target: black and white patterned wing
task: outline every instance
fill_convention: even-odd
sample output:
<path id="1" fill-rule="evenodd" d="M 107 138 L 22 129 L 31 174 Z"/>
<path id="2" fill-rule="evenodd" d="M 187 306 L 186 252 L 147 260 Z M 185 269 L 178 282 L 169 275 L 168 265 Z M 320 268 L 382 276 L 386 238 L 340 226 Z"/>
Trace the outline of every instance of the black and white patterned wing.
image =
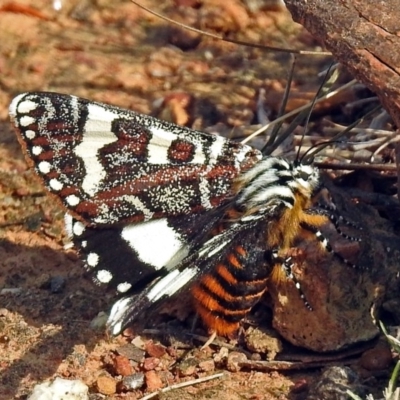
<path id="1" fill-rule="evenodd" d="M 10 106 L 10 114 L 17 129 L 19 140 L 26 151 L 29 163 L 33 166 L 49 191 L 57 195 L 72 215 L 90 225 L 112 225 L 118 223 L 140 222 L 159 218 L 205 212 L 221 205 L 230 194 L 232 181 L 240 172 L 249 168 L 261 159 L 261 153 L 247 146 L 216 136 L 185 128 L 144 115 L 72 96 L 55 93 L 38 92 L 21 94 L 14 99 Z"/>
<path id="2" fill-rule="evenodd" d="M 249 253 L 246 259 L 246 264 L 243 269 L 250 280 L 254 279 L 258 282 L 262 279 L 266 280 L 270 272 L 264 268 L 265 238 L 265 221 L 261 218 L 250 218 L 233 224 L 228 228 L 205 242 L 196 251 L 192 251 L 172 270 L 150 284 L 140 294 L 123 298 L 117 301 L 112 308 L 107 324 L 112 334 L 116 335 L 122 331 L 127 324 L 140 318 L 150 309 L 158 305 L 163 301 L 175 295 L 189 284 L 194 282 L 214 269 L 218 262 L 227 257 L 231 250 L 237 246 L 247 247 Z M 263 293 L 265 286 L 258 292 Z"/>
<path id="3" fill-rule="evenodd" d="M 216 209 L 207 213 L 178 217 L 162 218 L 134 224 L 121 224 L 100 229 L 86 226 L 80 221 L 67 214 L 66 219 L 66 225 L 69 236 L 80 255 L 88 272 L 92 275 L 95 282 L 115 289 L 119 293 L 130 291 L 138 292 L 155 278 L 165 275 L 187 256 L 191 250 L 199 247 L 216 223 L 222 216 L 223 210 Z"/>

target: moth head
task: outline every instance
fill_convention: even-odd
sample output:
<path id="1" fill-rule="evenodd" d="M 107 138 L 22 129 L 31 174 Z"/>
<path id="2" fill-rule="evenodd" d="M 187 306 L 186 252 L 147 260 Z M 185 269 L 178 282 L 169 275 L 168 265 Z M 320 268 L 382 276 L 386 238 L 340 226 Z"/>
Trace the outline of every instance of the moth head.
<path id="1" fill-rule="evenodd" d="M 320 177 L 319 170 L 312 163 L 296 162 L 293 165 L 293 176 L 295 180 L 298 185 L 311 193 L 315 192 L 320 186 Z"/>

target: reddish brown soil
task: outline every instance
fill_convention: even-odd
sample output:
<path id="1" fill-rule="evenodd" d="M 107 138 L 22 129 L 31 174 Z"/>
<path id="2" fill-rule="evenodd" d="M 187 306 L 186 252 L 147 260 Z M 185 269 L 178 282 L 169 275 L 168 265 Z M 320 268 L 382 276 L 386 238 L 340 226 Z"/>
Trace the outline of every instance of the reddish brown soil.
<path id="1" fill-rule="evenodd" d="M 284 86 L 290 59 L 287 54 L 267 52 L 179 32 L 169 24 L 144 12 L 128 1 L 63 1 L 64 7 L 59 13 L 53 10 L 49 1 L 20 0 L 0 4 L 0 276 L 0 288 L 20 288 L 19 293 L 0 295 L 0 399 L 24 399 L 35 384 L 57 376 L 81 380 L 89 385 L 92 393 L 107 393 L 98 377 L 105 375 L 116 383 L 121 360 L 115 361 L 116 349 L 129 341 L 127 337 L 108 338 L 103 332 L 96 332 L 88 326 L 99 311 L 106 311 L 112 302 L 112 297 L 83 276 L 83 268 L 73 250 L 64 250 L 63 210 L 44 190 L 27 167 L 8 118 L 8 105 L 13 96 L 24 91 L 47 90 L 73 94 L 146 113 L 155 113 L 162 98 L 166 99 L 159 113 L 161 117 L 200 128 L 220 123 L 220 130 L 234 135 L 234 127 L 246 127 L 252 123 L 258 91 L 261 87 L 270 88 L 267 105 L 273 109 L 279 107 L 279 94 Z M 251 14 L 240 1 L 204 0 L 201 8 L 193 7 L 197 1 L 164 1 L 161 9 L 155 0 L 142 0 L 143 4 L 168 14 L 172 18 L 244 40 L 303 48 L 317 44 L 298 26 L 293 24 L 287 13 L 281 10 L 260 10 Z M 164 398 L 276 399 L 301 398 L 313 378 L 313 373 L 227 372 L 227 377 L 166 394 Z M 146 370 L 147 387 L 151 386 L 156 380 L 149 371 L 155 371 L 163 386 L 207 375 L 221 368 L 215 359 L 220 347 L 193 352 L 194 359 L 210 361 L 186 374 L 173 367 L 182 360 L 187 350 L 168 348 L 167 355 L 157 356 L 148 351 L 150 338 L 157 342 L 159 337 L 141 335 L 147 350 L 144 360 L 132 366 L 140 371 Z M 295 85 L 304 84 L 311 75 L 308 66 L 314 71 L 320 69 L 321 58 L 302 58 L 299 62 Z M 146 389 L 126 393 L 118 386 L 108 392 L 110 399 L 139 399 Z M 62 275 L 67 285 L 60 293 L 52 293 L 48 286 L 49 278 Z M 160 365 L 153 358 L 162 359 L 164 364 Z M 201 345 L 196 341 L 191 348 Z"/>

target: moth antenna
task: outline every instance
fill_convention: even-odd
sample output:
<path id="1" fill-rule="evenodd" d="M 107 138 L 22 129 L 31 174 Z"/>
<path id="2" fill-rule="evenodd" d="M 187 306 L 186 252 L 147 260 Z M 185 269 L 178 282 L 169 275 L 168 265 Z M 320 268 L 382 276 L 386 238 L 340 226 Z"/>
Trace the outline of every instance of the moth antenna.
<path id="1" fill-rule="evenodd" d="M 369 111 L 337 134 L 330 140 L 322 142 L 317 143 L 309 148 L 303 155 L 300 160 L 300 163 L 310 163 L 314 159 L 315 155 L 322 151 L 325 148 L 335 143 L 344 143 L 340 139 L 361 123 L 366 119 L 373 115 L 382 108 L 378 105 Z M 300 152 L 301 144 L 300 144 L 296 159 L 298 159 Z M 325 165 L 319 164 L 322 167 L 326 167 Z M 336 92 L 329 92 L 334 94 Z M 302 140 L 304 137 L 303 133 Z M 353 167 L 349 169 L 354 169 Z"/>
<path id="2" fill-rule="evenodd" d="M 140 8 L 163 20 L 187 30 L 209 37 L 238 45 L 251 47 L 260 49 L 285 53 L 304 55 L 323 56 L 332 55 L 332 52 L 320 51 L 313 51 L 305 50 L 287 49 L 278 47 L 263 45 L 257 43 L 241 41 L 241 40 L 230 39 L 210 32 L 201 30 L 179 22 L 172 19 L 166 16 L 148 8 L 137 2 L 133 0 L 130 1 Z"/>
<path id="3" fill-rule="evenodd" d="M 310 147 L 303 155 L 300 162 L 304 162 L 307 163 L 307 159 L 312 159 L 319 152 L 330 145 L 334 143 L 343 143 L 339 139 L 345 135 L 362 122 L 367 118 L 374 114 L 382 108 L 379 104 L 360 118 L 348 126 L 343 130 L 334 136 L 331 140 L 318 143 Z M 313 153 L 312 150 L 316 150 Z"/>
<path id="4" fill-rule="evenodd" d="M 242 144 L 245 144 L 252 140 L 255 137 L 261 134 L 271 127 L 285 120 L 303 112 L 304 111 L 308 112 L 308 110 L 312 102 L 310 102 L 302 106 L 301 106 L 270 122 L 251 134 L 241 141 Z M 317 104 L 338 94 L 338 93 L 348 89 L 350 87 L 355 85 L 357 82 L 355 79 L 343 85 L 337 89 L 333 91 L 327 93 L 323 95 L 319 98 L 315 100 L 315 104 Z M 280 135 L 273 147 L 272 151 L 274 151 L 282 142 L 286 137 L 281 139 L 282 135 Z M 301 119 L 304 119 L 304 115 L 302 115 Z M 298 123 L 296 119 L 296 126 Z"/>
<path id="5" fill-rule="evenodd" d="M 311 160 L 315 157 L 313 156 L 319 153 L 321 150 L 330 145 L 336 143 L 341 143 L 340 141 L 336 140 L 330 140 L 328 141 L 321 142 L 313 145 L 304 153 L 300 160 L 300 163 L 304 163 L 306 164 L 312 161 L 308 161 L 308 159 Z M 310 155 L 309 155 L 314 149 L 319 149 Z"/>
<path id="6" fill-rule="evenodd" d="M 323 81 L 319 87 L 317 92 L 313 99 L 313 100 L 308 110 L 304 110 L 307 114 L 304 127 L 303 134 L 300 141 L 297 154 L 295 160 L 295 162 L 303 163 L 305 161 L 304 157 L 300 157 L 301 146 L 303 142 L 311 116 L 312 112 L 314 109 L 317 99 L 321 97 L 321 95 L 326 93 L 330 88 L 333 83 L 337 80 L 338 76 L 338 72 L 337 68 L 333 68 L 336 64 L 332 62 L 326 71 Z M 332 69 L 333 69 L 333 73 L 331 74 Z"/>
<path id="7" fill-rule="evenodd" d="M 314 97 L 313 101 L 302 107 L 296 110 L 296 114 L 298 114 L 291 122 L 284 132 L 281 133 L 277 139 L 276 137 L 276 133 L 273 141 L 269 140 L 268 144 L 262 149 L 263 153 L 268 155 L 273 153 L 285 140 L 293 134 L 294 129 L 298 126 L 305 120 L 306 120 L 305 126 L 307 126 L 311 113 L 318 101 L 321 101 L 327 93 L 332 83 L 336 80 L 336 74 L 333 79 L 328 79 L 329 73 L 331 71 L 333 64 L 331 64 L 326 73 L 323 81 Z M 279 127 L 282 125 L 283 119 L 287 119 L 293 113 L 289 113 L 279 117 L 273 123 Z M 301 147 L 301 142 L 295 160 L 297 161 L 300 157 L 299 154 Z M 302 142 L 306 132 L 306 128 L 305 129 L 301 141 Z M 249 138 L 247 137 L 243 143 L 247 142 Z M 286 90 L 291 87 L 287 84 Z M 293 76 L 289 76 L 291 82 Z M 330 85 L 326 85 L 328 81 Z M 252 134 L 251 137 L 256 134 Z"/>
<path id="8" fill-rule="evenodd" d="M 288 100 L 293 79 L 295 66 L 296 66 L 297 57 L 292 55 L 292 59 L 291 68 L 288 75 L 287 82 L 285 88 L 284 96 L 281 102 L 280 109 L 279 108 L 277 119 L 284 115 Z M 277 139 L 278 133 L 285 119 L 281 119 L 281 121 L 274 125 L 273 129 L 271 132 L 270 136 L 265 145 L 261 150 L 262 154 L 269 155 L 274 151 L 276 147 L 274 145 Z"/>

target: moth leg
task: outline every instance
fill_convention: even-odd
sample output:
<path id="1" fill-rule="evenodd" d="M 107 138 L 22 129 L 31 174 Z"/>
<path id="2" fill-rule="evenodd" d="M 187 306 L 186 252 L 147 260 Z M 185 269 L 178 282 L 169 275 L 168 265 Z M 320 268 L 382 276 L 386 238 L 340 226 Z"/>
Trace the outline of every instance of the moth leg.
<path id="1" fill-rule="evenodd" d="M 354 228 L 361 231 L 363 227 L 361 227 L 354 222 L 349 220 L 341 215 L 337 216 L 335 210 L 336 212 L 336 207 L 323 205 L 318 205 L 318 208 L 313 209 L 314 214 L 324 215 L 328 217 L 331 222 L 334 226 L 337 232 L 343 237 L 348 240 L 353 241 L 362 242 L 361 238 L 356 237 L 348 235 L 340 229 L 340 225 L 343 225 Z"/>
<path id="2" fill-rule="evenodd" d="M 202 346 L 201 349 L 202 350 L 212 344 L 215 339 L 217 335 L 217 333 L 214 329 L 214 331 L 209 332 L 209 336 Z M 200 321 L 199 314 L 195 314 L 191 326 L 191 330 L 189 330 L 193 333 L 198 325 L 199 321 Z"/>
<path id="3" fill-rule="evenodd" d="M 334 251 L 330 244 L 328 240 L 317 227 L 309 224 L 305 222 L 301 222 L 301 227 L 305 230 L 310 232 L 313 233 L 320 243 L 324 250 L 325 250 L 330 253 L 331 253 L 340 260 L 340 261 L 353 268 L 359 268 L 354 264 L 350 261 L 345 258 L 340 254 L 338 252 Z"/>
<path id="4" fill-rule="evenodd" d="M 214 330 L 208 339 L 203 345 L 200 349 L 201 350 L 205 349 L 207 347 L 214 342 L 215 339 L 217 335 L 217 332 L 215 331 Z"/>
<path id="5" fill-rule="evenodd" d="M 279 255 L 278 250 L 274 249 L 272 253 L 271 257 L 276 266 L 281 269 L 284 273 L 286 278 L 293 281 L 305 306 L 308 310 L 313 311 L 313 309 L 311 305 L 308 301 L 302 289 L 301 285 L 296 276 L 293 272 L 293 268 L 295 264 L 291 256 L 283 257 Z"/>

